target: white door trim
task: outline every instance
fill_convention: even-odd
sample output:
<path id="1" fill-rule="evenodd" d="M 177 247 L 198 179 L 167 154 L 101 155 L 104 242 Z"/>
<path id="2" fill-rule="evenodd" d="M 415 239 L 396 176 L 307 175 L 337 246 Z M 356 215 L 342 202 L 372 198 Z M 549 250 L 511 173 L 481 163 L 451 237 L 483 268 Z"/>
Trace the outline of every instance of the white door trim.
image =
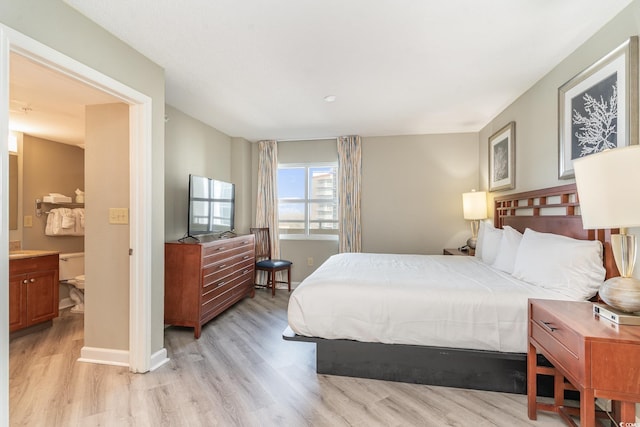
<path id="1" fill-rule="evenodd" d="M 130 105 L 130 246 L 133 250 L 130 260 L 129 343 L 129 369 L 134 372 L 147 372 L 151 367 L 151 224 L 151 199 L 152 169 L 151 165 L 152 129 L 152 102 L 151 98 L 39 42 L 0 23 L 0 91 L 0 141 L 6 145 L 8 132 L 9 68 L 9 52 L 14 51 L 57 71 L 112 95 Z M 4 266 L 8 256 L 8 227 L 1 226 L 6 220 L 6 208 L 8 201 L 6 188 L 8 154 L 6 150 L 0 150 L 0 178 L 3 210 L 0 214 L 0 259 Z M 4 409 L 8 402 L 3 393 L 8 393 L 8 368 L 8 349 L 8 319 L 0 315 L 0 346 L 3 350 L 0 354 L 0 413 L 8 414 Z M 0 294 L 8 296 L 8 270 L 0 284 Z"/>
<path id="2" fill-rule="evenodd" d="M 0 204 L 1 208 L 0 213 L 0 271 L 2 275 L 0 279 L 0 329 L 0 426 L 9 427 L 9 321 L 8 310 L 9 306 L 8 297 L 9 290 L 8 281 L 9 258 L 8 249 L 9 234 L 8 217 L 8 175 L 8 149 L 0 149 L 0 193 L 1 197 Z M 0 144 L 4 147 L 8 147 L 9 85 L 9 64 L 8 60 L 9 52 L 9 45 L 5 29 L 0 25 Z"/>

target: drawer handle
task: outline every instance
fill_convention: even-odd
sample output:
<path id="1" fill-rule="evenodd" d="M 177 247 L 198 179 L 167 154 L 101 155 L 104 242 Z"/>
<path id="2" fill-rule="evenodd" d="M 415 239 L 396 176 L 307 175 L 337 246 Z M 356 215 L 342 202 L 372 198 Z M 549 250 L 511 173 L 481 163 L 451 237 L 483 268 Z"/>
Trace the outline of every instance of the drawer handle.
<path id="1" fill-rule="evenodd" d="M 249 269 L 245 269 L 242 274 L 247 274 L 249 271 Z"/>
<path id="2" fill-rule="evenodd" d="M 550 325 L 552 324 L 550 322 L 546 322 L 542 321 L 543 326 L 548 330 L 551 332 L 554 332 L 559 329 Z"/>
<path id="3" fill-rule="evenodd" d="M 25 278 L 22 283 L 25 284 L 29 283 L 28 282 L 27 278 L 26 280 Z"/>
<path id="4" fill-rule="evenodd" d="M 215 250 L 219 251 L 223 250 L 226 248 L 224 247 L 220 247 Z"/>
<path id="5" fill-rule="evenodd" d="M 33 278 L 32 277 L 29 281 L 31 282 L 29 283 L 34 283 L 36 280 Z"/>
<path id="6" fill-rule="evenodd" d="M 219 266 L 219 269 L 225 268 L 226 266 L 226 264 L 223 264 Z"/>
<path id="7" fill-rule="evenodd" d="M 250 256 L 246 255 L 242 258 L 244 259 L 248 259 L 249 257 Z"/>
<path id="8" fill-rule="evenodd" d="M 222 286 L 225 285 L 226 282 L 222 281 L 224 282 L 221 282 L 216 286 L 217 288 Z"/>

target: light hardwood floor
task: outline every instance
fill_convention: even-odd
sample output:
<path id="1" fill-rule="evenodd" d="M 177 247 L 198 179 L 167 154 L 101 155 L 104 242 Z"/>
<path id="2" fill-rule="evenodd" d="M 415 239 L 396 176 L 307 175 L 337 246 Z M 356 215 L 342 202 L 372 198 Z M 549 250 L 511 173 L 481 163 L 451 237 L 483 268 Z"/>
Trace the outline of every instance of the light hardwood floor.
<path id="1" fill-rule="evenodd" d="M 543 427 L 564 425 L 553 414 L 539 413 L 537 422 L 527 420 L 525 396 L 342 377 L 316 375 L 315 370 L 315 349 L 313 343 L 285 342 L 280 336 L 286 325 L 287 291 L 278 291 L 275 299 L 264 289 L 256 291 L 255 299 L 245 299 L 205 326 L 200 340 L 194 340 L 192 329 L 167 328 L 165 345 L 172 361 L 152 373 L 131 375 L 126 368 L 88 364 L 77 362 L 83 342 L 82 316 L 66 312 L 49 329 L 12 340 L 10 346 L 10 426 L 306 426 L 515 426 L 530 425 Z"/>

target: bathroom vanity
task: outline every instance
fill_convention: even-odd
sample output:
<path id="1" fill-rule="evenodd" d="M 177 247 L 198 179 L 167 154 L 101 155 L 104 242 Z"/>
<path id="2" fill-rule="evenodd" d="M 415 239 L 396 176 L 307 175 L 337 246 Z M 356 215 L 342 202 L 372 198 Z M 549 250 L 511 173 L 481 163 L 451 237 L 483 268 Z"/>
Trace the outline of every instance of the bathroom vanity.
<path id="1" fill-rule="evenodd" d="M 59 270 L 59 259 L 58 252 L 50 251 L 38 251 L 22 250 L 10 252 L 9 267 L 9 327 L 11 333 L 38 325 L 45 326 L 58 316 L 59 296 L 59 286 L 58 282 Z"/>

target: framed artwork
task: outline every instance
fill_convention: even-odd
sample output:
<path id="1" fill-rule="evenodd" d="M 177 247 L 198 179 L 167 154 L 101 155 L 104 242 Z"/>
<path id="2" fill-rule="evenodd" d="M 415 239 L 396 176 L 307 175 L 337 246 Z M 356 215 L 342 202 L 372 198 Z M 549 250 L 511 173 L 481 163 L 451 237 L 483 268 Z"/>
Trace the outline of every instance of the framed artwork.
<path id="1" fill-rule="evenodd" d="M 638 37 L 634 36 L 610 53 L 560 87 L 558 95 L 559 151 L 559 170 L 558 175 L 560 179 L 574 178 L 573 160 L 608 149 L 612 149 L 638 143 Z"/>
<path id="2" fill-rule="evenodd" d="M 510 122 L 489 138 L 489 191 L 495 191 L 511 189 L 515 188 L 515 122 Z"/>

